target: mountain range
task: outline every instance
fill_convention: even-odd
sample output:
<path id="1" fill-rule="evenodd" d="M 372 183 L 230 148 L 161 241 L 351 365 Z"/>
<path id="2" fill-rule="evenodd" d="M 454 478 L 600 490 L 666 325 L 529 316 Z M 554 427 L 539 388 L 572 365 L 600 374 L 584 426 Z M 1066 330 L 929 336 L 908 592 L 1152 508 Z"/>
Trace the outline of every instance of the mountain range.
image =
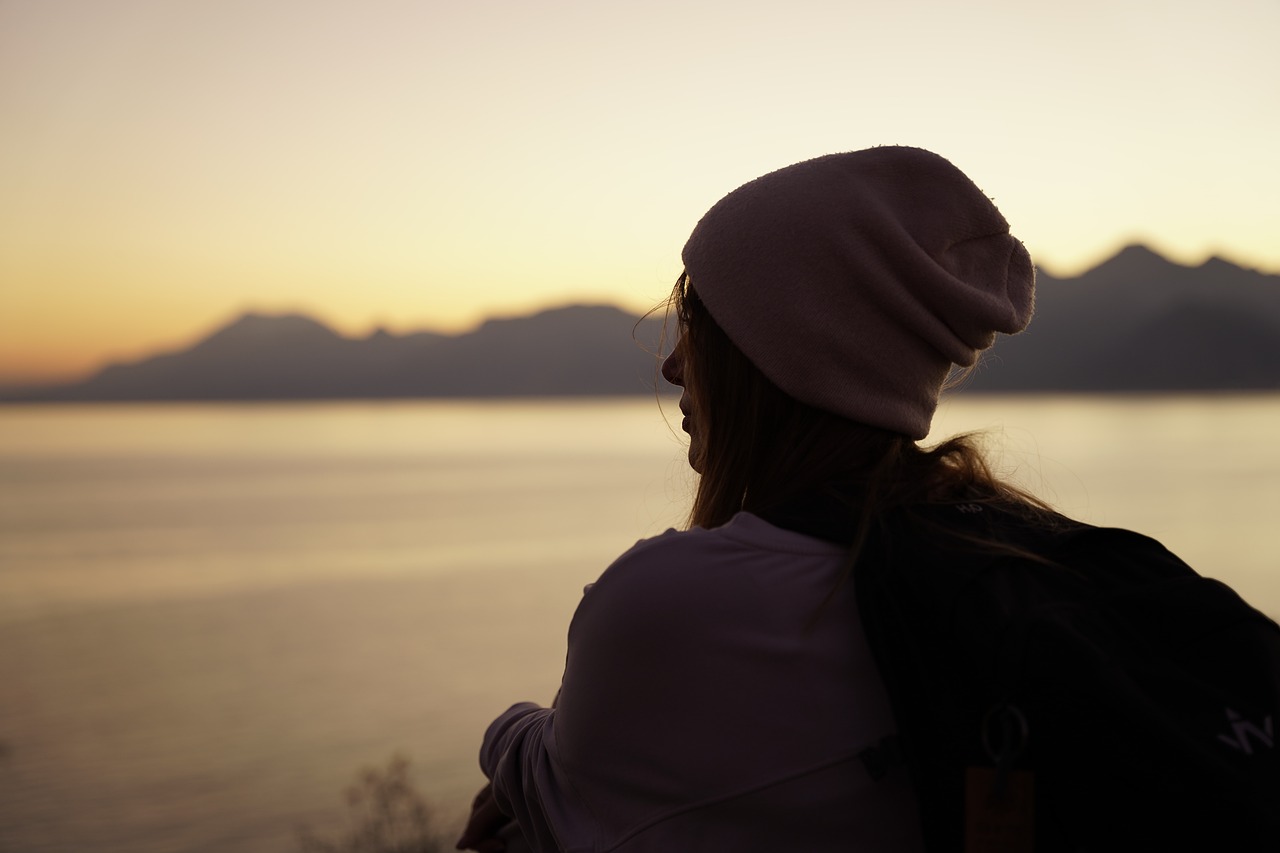
<path id="1" fill-rule="evenodd" d="M 988 391 L 1160 391 L 1280 390 L 1280 276 L 1263 274 L 1215 257 L 1194 268 L 1175 264 L 1142 246 L 1131 246 L 1075 279 L 1059 279 L 1038 270 L 1035 317 L 1024 334 L 999 339 L 965 387 Z"/>
<path id="2" fill-rule="evenodd" d="M 520 317 L 488 320 L 473 331 L 455 335 L 425 332 L 396 335 L 381 330 L 363 338 L 347 338 L 308 316 L 245 314 L 186 349 L 107 366 L 83 381 L 11 392 L 0 399 L 16 401 L 251 400 L 612 395 L 671 390 L 657 375 L 656 353 L 662 334 L 662 316 L 638 318 L 610 305 L 574 305 Z M 1214 258 L 1197 267 L 1178 266 L 1142 246 L 1132 246 L 1079 277 L 1059 279 L 1039 271 L 1035 320 L 1025 333 L 1000 339 L 963 386 L 971 391 L 1159 391 L 1280 390 L 1280 276 L 1260 273 Z"/>
<path id="3" fill-rule="evenodd" d="M 154 355 L 134 362 L 109 365 L 83 381 L 8 394 L 7 399 L 58 401 L 255 400 L 608 395 L 653 392 L 662 322 L 660 317 L 642 320 L 615 307 L 577 305 L 543 311 L 529 316 L 488 320 L 474 330 L 457 336 L 424 331 L 396 336 L 381 329 L 364 338 L 346 338 L 313 318 L 297 314 L 269 315 L 246 313 L 186 349 Z"/>

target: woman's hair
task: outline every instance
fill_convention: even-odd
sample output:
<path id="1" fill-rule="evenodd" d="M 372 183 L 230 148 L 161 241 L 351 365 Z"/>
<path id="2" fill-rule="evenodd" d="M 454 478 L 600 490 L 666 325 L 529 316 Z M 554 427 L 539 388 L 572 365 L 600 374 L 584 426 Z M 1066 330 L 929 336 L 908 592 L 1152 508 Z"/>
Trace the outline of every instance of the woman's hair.
<path id="1" fill-rule="evenodd" d="M 730 341 L 701 302 L 687 273 L 680 275 L 670 300 L 683 337 L 683 381 L 694 408 L 701 440 L 700 477 L 690 516 L 690 525 L 717 527 L 742 510 L 761 514 L 801 496 L 838 484 L 843 495 L 854 495 L 854 510 L 859 515 L 855 553 L 875 519 L 892 508 L 936 501 L 995 502 L 1038 515 L 1049 510 L 1040 501 L 994 477 L 972 435 L 958 435 L 930 449 L 921 448 L 907 435 L 854 422 L 800 402 L 781 391 Z"/>

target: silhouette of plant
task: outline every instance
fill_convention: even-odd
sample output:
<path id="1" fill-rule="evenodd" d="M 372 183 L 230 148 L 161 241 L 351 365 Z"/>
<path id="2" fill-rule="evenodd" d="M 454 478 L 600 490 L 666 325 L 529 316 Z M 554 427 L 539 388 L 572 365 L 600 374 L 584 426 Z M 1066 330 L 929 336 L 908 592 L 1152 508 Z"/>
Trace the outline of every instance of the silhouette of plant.
<path id="1" fill-rule="evenodd" d="M 384 770 L 366 769 L 360 775 L 357 782 L 346 789 L 345 797 L 349 810 L 350 828 L 336 839 L 328 840 L 316 836 L 306 826 L 299 830 L 299 846 L 302 853 L 442 853 L 449 848 L 433 821 L 430 808 L 409 777 L 409 760 L 402 755 L 394 755 Z"/>

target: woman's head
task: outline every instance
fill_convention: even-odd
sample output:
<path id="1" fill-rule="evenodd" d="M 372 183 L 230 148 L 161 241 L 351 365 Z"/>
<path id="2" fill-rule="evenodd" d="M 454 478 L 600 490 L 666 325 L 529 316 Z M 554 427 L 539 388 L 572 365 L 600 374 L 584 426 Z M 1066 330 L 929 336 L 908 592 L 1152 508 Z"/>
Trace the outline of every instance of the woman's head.
<path id="1" fill-rule="evenodd" d="M 998 331 L 1015 332 L 1026 326 L 1031 311 L 1033 275 L 1027 254 L 988 199 L 949 162 L 919 149 L 889 148 L 824 157 L 771 173 L 731 193 L 702 218 L 684 250 L 686 268 L 672 296 L 681 338 L 663 373 L 686 390 L 680 401 L 690 436 L 690 462 L 702 476 L 692 517 L 695 524 L 719 525 L 741 509 L 760 510 L 826 483 L 875 479 L 877 472 L 924 460 L 913 440 L 924 437 L 951 364 L 969 365 Z M 922 463 L 906 491 L 928 489 L 940 467 Z M 970 453 L 965 469 L 981 461 Z"/>
<path id="2" fill-rule="evenodd" d="M 952 365 L 970 366 L 998 332 L 1013 333 L 1025 328 L 1032 314 L 1034 274 L 1029 257 L 991 201 L 960 171 L 938 155 L 915 148 L 884 147 L 822 157 L 778 170 L 741 186 L 712 207 L 697 225 L 682 252 L 686 271 L 709 315 L 750 362 L 788 395 L 822 410 L 920 439 L 926 435 L 942 386 Z"/>

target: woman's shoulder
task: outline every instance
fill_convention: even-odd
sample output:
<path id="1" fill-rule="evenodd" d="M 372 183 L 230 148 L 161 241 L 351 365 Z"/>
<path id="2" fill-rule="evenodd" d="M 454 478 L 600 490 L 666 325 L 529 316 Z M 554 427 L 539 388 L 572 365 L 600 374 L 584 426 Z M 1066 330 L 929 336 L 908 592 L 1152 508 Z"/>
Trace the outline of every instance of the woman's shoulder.
<path id="1" fill-rule="evenodd" d="M 742 550 L 815 555 L 839 551 L 839 547 L 806 534 L 781 527 L 755 514 L 743 511 L 738 513 L 723 525 L 713 528 L 694 527 L 682 530 L 670 529 L 659 535 L 641 540 L 618 558 L 619 562 L 632 558 L 671 554 L 686 551 L 693 552 L 738 551 Z"/>
<path id="2" fill-rule="evenodd" d="M 744 511 L 720 527 L 673 530 L 639 541 L 615 560 L 589 589 L 591 594 L 623 597 L 633 606 L 649 601 L 671 606 L 673 602 L 697 602 L 710 598 L 750 596 L 769 583 L 771 576 L 784 573 L 793 577 L 804 574 L 803 565 L 835 565 L 844 556 L 845 548 L 776 526 Z"/>
<path id="3" fill-rule="evenodd" d="M 695 527 L 683 530 L 670 529 L 659 535 L 641 540 L 617 558 L 607 571 L 657 570 L 666 567 L 678 569 L 685 561 L 696 560 L 700 565 L 712 567 L 726 561 L 741 567 L 743 558 L 755 557 L 768 559 L 769 555 L 826 557 L 843 553 L 842 547 L 799 532 L 777 526 L 752 513 L 740 512 L 724 525 L 714 528 Z"/>

